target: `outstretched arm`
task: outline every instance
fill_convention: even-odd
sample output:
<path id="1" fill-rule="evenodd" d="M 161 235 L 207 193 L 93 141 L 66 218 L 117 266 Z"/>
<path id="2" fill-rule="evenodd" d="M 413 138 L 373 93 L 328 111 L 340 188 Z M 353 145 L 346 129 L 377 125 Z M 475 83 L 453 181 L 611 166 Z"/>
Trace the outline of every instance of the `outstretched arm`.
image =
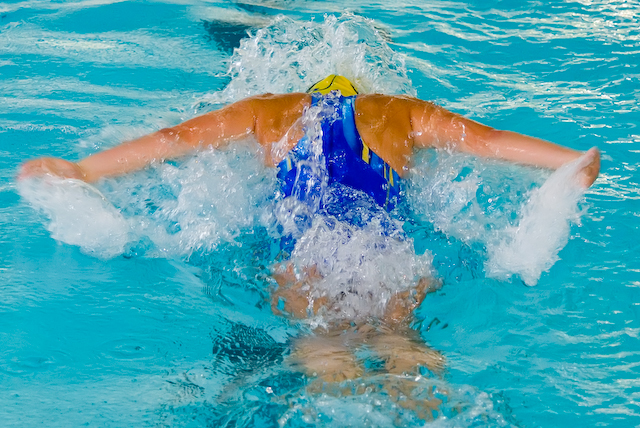
<path id="1" fill-rule="evenodd" d="M 141 169 L 153 162 L 180 157 L 200 148 L 209 146 L 217 148 L 231 141 L 243 138 L 255 131 L 255 118 L 252 99 L 247 99 L 187 121 L 171 128 L 164 129 L 90 156 L 76 163 L 56 158 L 41 158 L 26 162 L 20 170 L 19 179 L 47 174 L 51 174 L 65 178 L 74 178 L 92 182 L 104 177 L 120 175 Z"/>
<path id="2" fill-rule="evenodd" d="M 429 103 L 414 109 L 412 115 L 412 123 L 415 144 L 420 147 L 432 147 L 447 148 L 480 156 L 500 159 L 523 164 L 547 168 L 555 169 L 582 156 L 584 153 L 539 139 L 508 131 L 497 130 L 461 116 Z M 579 178 L 580 182 L 585 188 L 590 186 L 598 176 L 600 167 L 600 157 L 599 152 L 595 147 L 588 151 Z"/>

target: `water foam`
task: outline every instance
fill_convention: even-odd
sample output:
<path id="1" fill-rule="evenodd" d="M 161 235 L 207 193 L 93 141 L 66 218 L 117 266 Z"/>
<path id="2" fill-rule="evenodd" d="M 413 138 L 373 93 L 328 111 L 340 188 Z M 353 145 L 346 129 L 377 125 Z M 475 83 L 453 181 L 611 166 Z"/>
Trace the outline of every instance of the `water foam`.
<path id="1" fill-rule="evenodd" d="M 320 276 L 309 291 L 311 299 L 328 298 L 327 310 L 323 315 L 325 321 L 338 319 L 355 321 L 371 317 L 378 318 L 382 317 L 390 298 L 398 292 L 413 289 L 420 279 L 433 277 L 431 254 L 416 255 L 412 241 L 387 235 L 380 218 L 374 218 L 363 227 L 357 227 L 330 217 L 316 216 L 312 225 L 297 242 L 290 259 L 301 273 L 313 267 Z"/>
<path id="2" fill-rule="evenodd" d="M 264 168 L 254 144 L 240 144 L 227 151 L 203 151 L 179 164 L 162 164 L 124 178 L 104 180 L 95 187 L 80 181 L 49 178 L 42 180 L 27 180 L 20 183 L 19 190 L 25 199 L 50 217 L 47 228 L 56 240 L 81 247 L 86 253 L 107 258 L 114 257 L 134 247 L 137 252 L 146 252 L 151 255 L 186 256 L 195 251 L 210 252 L 224 242 L 237 242 L 241 232 L 261 224 L 265 209 L 270 206 L 275 184 L 275 172 Z"/>
<path id="3" fill-rule="evenodd" d="M 390 49 L 383 36 L 371 20 L 350 14 L 340 16 L 326 15 L 323 22 L 307 21 L 303 22 L 280 16 L 270 25 L 257 31 L 242 41 L 230 60 L 227 74 L 231 77 L 231 81 L 223 91 L 210 94 L 203 101 L 220 104 L 236 101 L 245 97 L 269 92 L 274 93 L 304 92 L 314 83 L 332 73 L 341 74 L 352 80 L 362 92 L 381 92 L 389 94 L 416 95 L 408 77 L 403 57 Z"/>
<path id="4" fill-rule="evenodd" d="M 505 280 L 516 274 L 528 285 L 535 285 L 543 272 L 549 270 L 558 259 L 558 253 L 567 243 L 571 225 L 578 222 L 582 212 L 579 205 L 584 192 L 574 179 L 581 167 L 582 158 L 564 166 L 549 176 L 538 189 L 534 184 L 540 180 L 540 172 L 518 166 L 508 165 L 458 154 L 432 153 L 421 157 L 413 169 L 407 190 L 408 198 L 417 216 L 433 224 L 436 229 L 467 244 L 480 243 L 486 248 L 485 270 L 488 276 Z"/>
<path id="5" fill-rule="evenodd" d="M 416 159 L 416 166 L 412 169 L 407 188 L 407 196 L 416 214 L 434 225 L 436 229 L 466 241 L 477 239 L 482 235 L 481 224 L 475 215 L 475 210 L 467 208 L 476 203 L 476 195 L 480 182 L 479 173 L 471 158 L 462 155 L 450 156 L 443 154 L 429 158 L 430 152 L 425 152 Z"/>
<path id="6" fill-rule="evenodd" d="M 122 253 L 129 240 L 131 230 L 127 221 L 117 209 L 95 188 L 79 180 L 69 179 L 62 179 L 55 177 L 48 176 L 41 179 L 30 179 L 19 182 L 18 186 L 20 194 L 35 207 L 46 214 L 50 220 L 47 227 L 54 239 L 72 245 L 80 246 L 84 252 L 100 257 L 109 258 Z"/>
<path id="7" fill-rule="evenodd" d="M 575 179 L 582 166 L 583 157 L 560 168 L 551 175 L 540 188 L 533 191 L 523 208 L 517 226 L 507 228 L 498 232 L 494 241 L 488 243 L 487 248 L 489 256 L 486 267 L 489 276 L 502 279 L 517 273 L 527 285 L 535 285 L 544 271 L 548 271 L 558 259 L 558 254 L 568 241 L 571 224 L 579 222 L 581 211 L 578 204 L 585 192 Z"/>

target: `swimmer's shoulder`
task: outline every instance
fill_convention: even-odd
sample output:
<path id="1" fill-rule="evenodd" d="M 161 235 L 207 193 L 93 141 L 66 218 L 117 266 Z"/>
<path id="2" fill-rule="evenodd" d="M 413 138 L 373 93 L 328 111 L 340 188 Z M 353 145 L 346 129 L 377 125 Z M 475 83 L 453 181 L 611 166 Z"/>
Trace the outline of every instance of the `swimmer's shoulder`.
<path id="1" fill-rule="evenodd" d="M 284 112 L 293 110 L 298 111 L 301 113 L 303 109 L 311 103 L 311 95 L 304 93 L 295 93 L 279 94 L 266 93 L 250 97 L 242 101 L 250 104 L 254 110 L 262 113 L 279 112 Z"/>
<path id="2" fill-rule="evenodd" d="M 282 139 L 285 135 L 289 135 L 287 141 L 291 149 L 294 143 L 298 141 L 304 134 L 301 128 L 292 129 L 302 116 L 306 107 L 311 104 L 311 95 L 303 93 L 273 94 L 266 93 L 248 98 L 242 101 L 248 104 L 247 108 L 253 115 L 253 124 L 254 134 L 258 142 L 262 145 L 267 146 Z"/>
<path id="3" fill-rule="evenodd" d="M 431 111 L 437 108 L 436 104 L 413 97 L 404 95 L 389 95 L 377 94 L 361 94 L 356 97 L 355 106 L 356 113 L 360 115 L 383 116 L 402 116 L 410 118 L 418 114 L 424 114 L 425 111 Z"/>

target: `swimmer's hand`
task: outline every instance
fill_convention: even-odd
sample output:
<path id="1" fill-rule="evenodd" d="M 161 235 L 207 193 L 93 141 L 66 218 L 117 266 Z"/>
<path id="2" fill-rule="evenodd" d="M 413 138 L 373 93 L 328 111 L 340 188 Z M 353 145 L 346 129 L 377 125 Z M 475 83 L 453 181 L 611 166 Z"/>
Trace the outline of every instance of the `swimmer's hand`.
<path id="1" fill-rule="evenodd" d="M 577 176 L 580 185 L 586 189 L 591 186 L 599 175 L 600 167 L 600 152 L 595 146 L 582 155 L 579 165 L 580 170 Z"/>
<path id="2" fill-rule="evenodd" d="M 41 177 L 46 175 L 50 175 L 62 178 L 78 179 L 86 182 L 86 174 L 80 166 L 76 163 L 57 158 L 38 158 L 24 163 L 21 168 L 17 177 L 20 180 L 37 177 Z"/>

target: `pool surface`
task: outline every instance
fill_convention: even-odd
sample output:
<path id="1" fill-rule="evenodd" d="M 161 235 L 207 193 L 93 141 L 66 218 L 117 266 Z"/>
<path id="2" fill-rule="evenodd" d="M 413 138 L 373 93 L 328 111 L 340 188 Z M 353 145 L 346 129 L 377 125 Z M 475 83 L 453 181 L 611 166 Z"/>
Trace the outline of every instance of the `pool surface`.
<path id="1" fill-rule="evenodd" d="M 552 427 L 640 427 L 640 196 L 638 192 L 640 155 L 640 1 L 422 1 L 362 2 L 286 0 L 225 2 L 187 0 L 142 2 L 97 0 L 55 2 L 30 0 L 0 3 L 0 426 L 311 427 L 315 426 Z M 272 314 L 270 272 L 279 258 L 282 219 L 275 172 L 263 166 L 251 140 L 223 152 L 208 151 L 93 186 L 49 179 L 16 183 L 15 176 L 22 161 L 44 155 L 74 160 L 255 94 L 300 91 L 333 71 L 355 77 L 365 91 L 416 96 L 491 126 L 531 135 L 584 151 L 596 145 L 602 152 L 601 176 L 585 194 L 568 184 L 571 167 L 552 172 L 443 152 L 426 151 L 418 155 L 406 187 L 407 203 L 392 216 L 411 239 L 386 247 L 375 240 L 380 230 L 357 231 L 316 226 L 317 244 L 298 248 L 295 257 L 314 260 L 330 244 L 345 249 L 332 262 L 331 281 L 364 281 L 375 294 L 377 285 L 361 278 L 372 269 L 398 286 L 405 276 L 428 271 L 442 281 L 442 289 L 429 295 L 415 313 L 414 327 L 423 342 L 447 358 L 444 374 L 425 373 L 416 381 L 415 399 L 434 393 L 444 401 L 430 419 L 403 408 L 378 386 L 390 381 L 381 374 L 367 377 L 359 393 L 317 391 L 309 387 L 311 380 L 288 362 L 294 340 L 312 327 Z M 355 302 L 344 311 L 365 311 L 367 302 Z"/>

